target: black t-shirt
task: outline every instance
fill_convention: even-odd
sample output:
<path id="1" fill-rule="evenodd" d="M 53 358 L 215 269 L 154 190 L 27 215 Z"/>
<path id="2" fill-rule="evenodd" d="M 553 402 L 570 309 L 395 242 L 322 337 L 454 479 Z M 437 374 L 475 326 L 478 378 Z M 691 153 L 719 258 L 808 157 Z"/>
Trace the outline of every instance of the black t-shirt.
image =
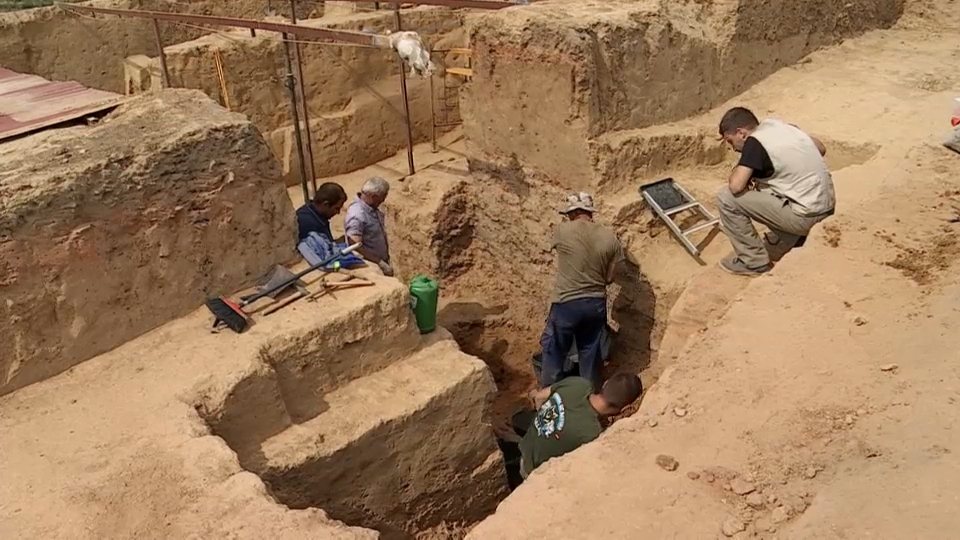
<path id="1" fill-rule="evenodd" d="M 329 220 L 318 213 L 311 203 L 307 203 L 298 209 L 296 213 L 298 228 L 298 243 L 307 238 L 310 232 L 316 232 L 328 239 L 332 240 L 332 235 Z"/>
<path id="2" fill-rule="evenodd" d="M 748 137 L 746 140 L 742 149 L 740 159 L 738 164 L 749 168 L 754 171 L 752 177 L 759 179 L 764 179 L 772 177 L 774 173 L 774 167 L 768 153 L 759 141 L 753 137 Z"/>

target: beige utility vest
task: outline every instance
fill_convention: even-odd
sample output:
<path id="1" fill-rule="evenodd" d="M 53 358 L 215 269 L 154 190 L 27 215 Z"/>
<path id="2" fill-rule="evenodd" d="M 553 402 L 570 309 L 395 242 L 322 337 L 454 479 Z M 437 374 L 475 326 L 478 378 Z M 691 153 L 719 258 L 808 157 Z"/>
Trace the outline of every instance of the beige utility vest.
<path id="1" fill-rule="evenodd" d="M 835 193 L 831 175 L 822 156 L 811 138 L 798 128 L 776 119 L 764 119 L 751 135 L 760 142 L 769 155 L 774 168 L 774 176 L 764 179 L 755 179 L 761 188 L 767 187 L 775 193 L 791 201 L 794 212 L 802 216 L 816 216 L 832 211 L 835 205 Z"/>

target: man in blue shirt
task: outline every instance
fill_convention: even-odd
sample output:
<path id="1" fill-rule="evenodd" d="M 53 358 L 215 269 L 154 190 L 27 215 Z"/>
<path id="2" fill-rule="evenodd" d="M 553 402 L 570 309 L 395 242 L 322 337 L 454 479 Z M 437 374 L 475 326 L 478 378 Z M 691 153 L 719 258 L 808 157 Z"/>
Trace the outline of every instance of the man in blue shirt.
<path id="1" fill-rule="evenodd" d="M 312 201 L 300 207 L 296 212 L 298 228 L 298 243 L 307 238 L 310 232 L 315 232 L 333 241 L 329 220 L 339 214 L 347 199 L 345 191 L 341 185 L 330 181 L 319 186 Z"/>
<path id="2" fill-rule="evenodd" d="M 360 192 L 347 210 L 344 222 L 345 235 L 349 244 L 360 242 L 364 245 L 357 251 L 368 261 L 377 265 L 386 276 L 394 276 L 394 270 L 391 264 L 389 245 L 385 228 L 385 213 L 379 208 L 388 196 L 390 186 L 387 181 L 379 177 L 371 177 L 363 185 Z"/>

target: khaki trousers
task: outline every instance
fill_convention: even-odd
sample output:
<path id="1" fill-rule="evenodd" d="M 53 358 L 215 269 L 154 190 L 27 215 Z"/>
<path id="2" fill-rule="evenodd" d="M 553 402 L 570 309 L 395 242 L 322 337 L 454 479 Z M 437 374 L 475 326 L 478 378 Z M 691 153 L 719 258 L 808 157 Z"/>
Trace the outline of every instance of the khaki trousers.
<path id="1" fill-rule="evenodd" d="M 831 212 L 815 216 L 801 216 L 794 212 L 789 201 L 777 196 L 766 190 L 761 191 L 749 189 L 737 195 L 732 194 L 728 186 L 723 186 L 717 195 L 721 225 L 729 239 L 738 258 L 749 268 L 760 268 L 770 263 L 770 258 L 763 241 L 757 232 L 752 221 L 760 222 L 771 229 L 786 247 L 792 247 L 801 236 L 806 236 L 813 226 L 833 214 Z"/>

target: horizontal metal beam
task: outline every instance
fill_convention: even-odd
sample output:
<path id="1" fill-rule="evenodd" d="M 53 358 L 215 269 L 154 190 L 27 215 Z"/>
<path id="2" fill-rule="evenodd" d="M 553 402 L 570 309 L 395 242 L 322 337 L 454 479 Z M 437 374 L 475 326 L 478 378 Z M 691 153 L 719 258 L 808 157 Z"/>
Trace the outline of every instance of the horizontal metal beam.
<path id="1" fill-rule="evenodd" d="M 243 28 L 284 33 L 317 40 L 366 45 L 373 46 L 380 46 L 377 42 L 377 36 L 373 34 L 289 24 L 238 18 L 184 14 L 151 11 L 105 8 L 74 4 L 66 4 L 56 3 L 58 7 L 68 12 L 72 11 L 82 13 L 112 15 L 123 17 L 142 18 L 174 22 L 214 26 Z"/>
<path id="2" fill-rule="evenodd" d="M 459 8 L 488 9 L 501 9 L 517 5 L 512 2 L 489 0 L 399 0 L 389 1 L 379 3 L 383 4 L 416 5 L 429 5 Z M 343 1 L 361 3 L 368 3 L 370 0 L 340 0 Z"/>

